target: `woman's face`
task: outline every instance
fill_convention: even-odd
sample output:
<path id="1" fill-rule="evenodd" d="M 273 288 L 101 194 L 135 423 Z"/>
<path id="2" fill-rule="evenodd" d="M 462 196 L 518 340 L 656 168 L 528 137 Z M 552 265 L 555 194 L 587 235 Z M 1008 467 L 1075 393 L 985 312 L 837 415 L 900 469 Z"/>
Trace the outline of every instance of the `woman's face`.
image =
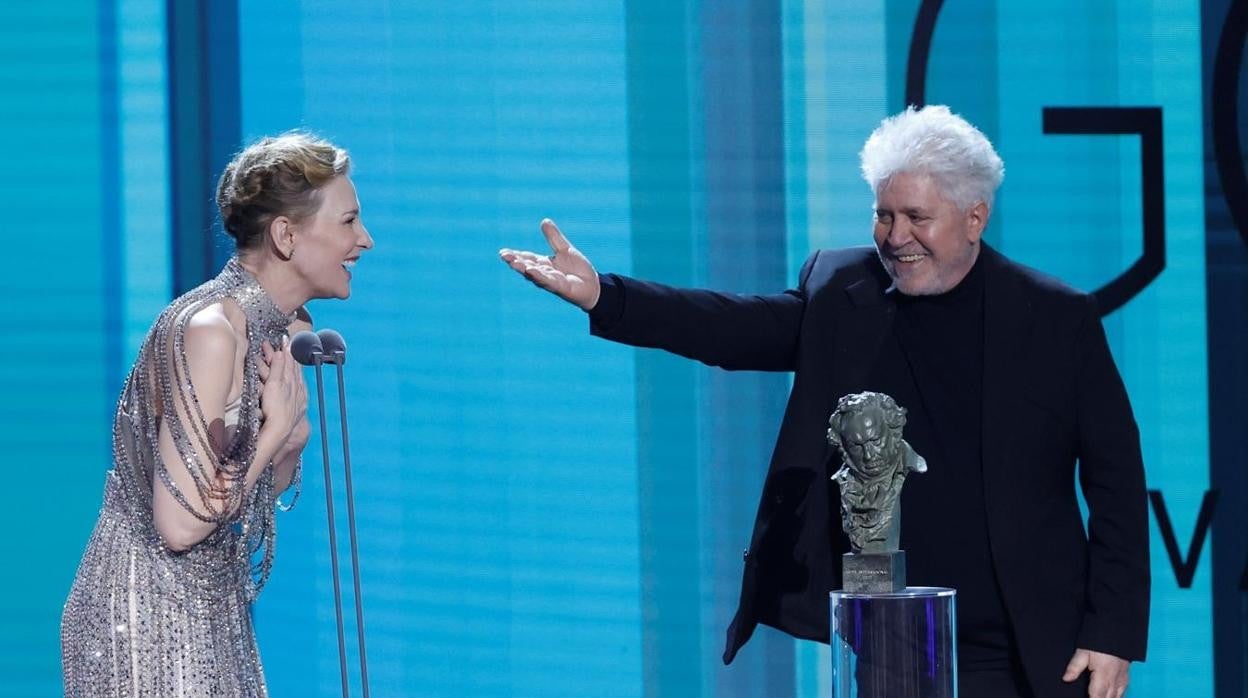
<path id="1" fill-rule="evenodd" d="M 312 217 L 295 226 L 293 254 L 291 260 L 297 273 L 307 285 L 312 298 L 347 298 L 350 294 L 351 269 L 364 251 L 373 248 L 373 240 L 361 221 L 359 204 L 354 184 L 345 176 L 337 176 L 321 189 L 322 199 L 321 206 Z"/>

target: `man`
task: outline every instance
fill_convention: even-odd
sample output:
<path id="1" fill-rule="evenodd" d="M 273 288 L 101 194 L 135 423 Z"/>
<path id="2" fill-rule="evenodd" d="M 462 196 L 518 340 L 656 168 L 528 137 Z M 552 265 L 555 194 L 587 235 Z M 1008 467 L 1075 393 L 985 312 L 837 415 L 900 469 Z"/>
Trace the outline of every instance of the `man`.
<path id="1" fill-rule="evenodd" d="M 906 550 L 911 584 L 958 588 L 959 682 L 962 696 L 1122 696 L 1131 661 L 1145 658 L 1149 593 L 1147 507 L 1137 428 L 1092 298 L 1005 258 L 981 242 L 1004 171 L 1001 160 L 982 133 L 944 107 L 931 106 L 886 119 L 867 140 L 861 155 L 863 173 L 875 196 L 874 249 L 817 250 L 803 265 L 796 289 L 772 296 L 747 296 L 674 288 L 611 274 L 601 276 L 550 220 L 541 225 L 554 254 L 501 250 L 500 257 L 527 279 L 588 311 L 592 334 L 636 346 L 655 347 L 728 369 L 794 371 L 794 382 L 765 483 L 744 571 L 739 609 L 729 630 L 724 659 L 729 663 L 760 622 L 802 638 L 828 642 L 828 591 L 840 587 L 839 557 L 849 546 L 836 523 L 838 492 L 829 477 L 837 459 L 824 440 L 826 421 L 842 395 L 870 390 L 887 394 L 910 411 L 905 438 L 928 462 L 928 472 L 903 489 L 901 547 Z M 1089 513 L 1086 536 L 1074 487 L 1075 463 Z"/>

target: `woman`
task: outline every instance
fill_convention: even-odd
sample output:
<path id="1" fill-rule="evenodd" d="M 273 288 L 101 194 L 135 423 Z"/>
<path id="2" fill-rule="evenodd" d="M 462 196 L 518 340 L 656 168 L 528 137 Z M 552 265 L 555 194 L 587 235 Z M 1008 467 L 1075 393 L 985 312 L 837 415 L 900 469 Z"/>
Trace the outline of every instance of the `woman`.
<path id="1" fill-rule="evenodd" d="M 107 473 L 103 507 L 81 563 L 62 617 L 62 657 L 66 695 L 197 696 L 204 695 L 263 696 L 267 694 L 248 609 L 271 569 L 277 496 L 298 479 L 300 454 L 309 436 L 306 387 L 289 349 L 288 335 L 311 326 L 303 305 L 312 298 L 348 298 L 352 265 L 374 243 L 361 222 L 346 151 L 303 133 L 290 133 L 250 145 L 227 166 L 218 185 L 217 201 L 226 231 L 234 238 L 237 252 L 217 277 L 172 302 L 153 324 L 123 389 L 114 424 L 114 468 Z"/>

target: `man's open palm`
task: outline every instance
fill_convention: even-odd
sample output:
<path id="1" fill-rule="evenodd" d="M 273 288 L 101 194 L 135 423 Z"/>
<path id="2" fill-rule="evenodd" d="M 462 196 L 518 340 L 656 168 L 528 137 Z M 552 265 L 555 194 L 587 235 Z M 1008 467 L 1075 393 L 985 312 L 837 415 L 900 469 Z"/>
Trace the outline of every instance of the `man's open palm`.
<path id="1" fill-rule="evenodd" d="M 552 220 L 544 219 L 541 224 L 542 231 L 552 251 L 551 255 L 540 255 L 533 252 L 504 248 L 499 251 L 500 258 L 516 271 L 538 286 L 547 290 L 585 310 L 591 310 L 597 303 L 601 291 L 597 274 L 589 260 L 570 244 Z"/>

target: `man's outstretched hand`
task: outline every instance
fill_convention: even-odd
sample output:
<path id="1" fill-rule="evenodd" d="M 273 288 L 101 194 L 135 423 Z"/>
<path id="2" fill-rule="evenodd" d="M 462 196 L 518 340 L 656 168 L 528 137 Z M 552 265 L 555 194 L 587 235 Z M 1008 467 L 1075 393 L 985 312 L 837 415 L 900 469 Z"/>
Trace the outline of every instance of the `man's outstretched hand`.
<path id="1" fill-rule="evenodd" d="M 1128 683 L 1129 661 L 1109 654 L 1083 649 L 1077 649 L 1067 666 L 1063 679 L 1067 682 L 1075 681 L 1085 671 L 1090 671 L 1089 698 L 1121 698 L 1125 693 Z"/>
<path id="2" fill-rule="evenodd" d="M 539 255 L 533 252 L 504 248 L 499 251 L 499 257 L 513 269 L 538 286 L 587 311 L 592 309 L 598 302 L 600 291 L 598 275 L 589 260 L 578 250 L 570 244 L 552 220 L 544 219 L 541 224 L 542 231 L 552 251 L 551 255 Z"/>

